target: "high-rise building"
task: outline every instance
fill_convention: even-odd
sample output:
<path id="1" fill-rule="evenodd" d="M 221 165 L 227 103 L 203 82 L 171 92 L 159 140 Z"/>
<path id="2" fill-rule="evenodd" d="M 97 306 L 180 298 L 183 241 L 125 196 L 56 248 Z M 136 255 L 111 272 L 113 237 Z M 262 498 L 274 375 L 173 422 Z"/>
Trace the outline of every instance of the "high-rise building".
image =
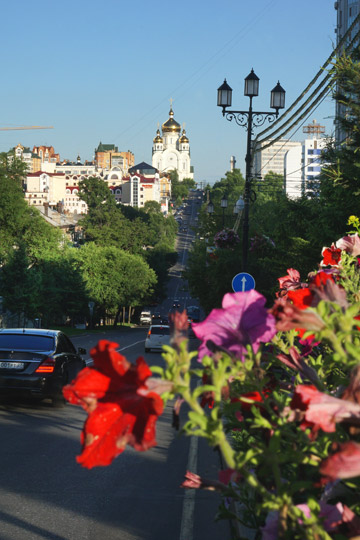
<path id="1" fill-rule="evenodd" d="M 190 149 L 189 140 L 183 127 L 181 134 L 181 126 L 174 118 L 174 113 L 171 107 L 169 114 L 169 119 L 162 124 L 162 134 L 158 128 L 155 138 L 153 139 L 152 158 L 152 165 L 162 173 L 168 173 L 173 170 L 178 171 L 179 182 L 186 178 L 193 178 L 194 174 L 190 162 Z"/>
<path id="2" fill-rule="evenodd" d="M 270 171 L 282 175 L 284 174 L 284 159 L 285 155 L 289 150 L 301 146 L 300 142 L 293 141 L 286 139 L 281 139 L 273 143 L 267 147 L 267 145 L 273 140 L 269 139 L 264 141 L 256 147 L 254 155 L 253 172 L 254 177 L 258 179 L 263 179 Z"/>
<path id="3" fill-rule="evenodd" d="M 337 47 L 354 22 L 355 18 L 360 14 L 360 0 L 339 0 L 334 3 L 335 10 L 337 11 L 337 17 L 335 33 L 336 33 Z M 335 141 L 337 145 L 342 145 L 340 144 L 345 141 L 346 135 L 335 119 Z M 351 43 L 357 33 L 360 29 L 360 24 L 357 22 L 346 39 L 343 45 L 343 49 Z M 336 102 L 336 119 L 345 116 L 346 108 L 340 103 Z M 352 46 L 359 45 L 360 41 L 358 37 L 354 42 Z"/>
<path id="4" fill-rule="evenodd" d="M 285 191 L 288 197 L 294 199 L 313 193 L 316 188 L 322 164 L 320 158 L 322 150 L 326 145 L 326 138 L 320 136 L 323 131 L 323 126 L 321 126 L 314 120 L 312 124 L 304 127 L 303 131 L 308 134 L 308 138 L 301 143 L 287 151 L 284 158 L 284 185 Z"/>

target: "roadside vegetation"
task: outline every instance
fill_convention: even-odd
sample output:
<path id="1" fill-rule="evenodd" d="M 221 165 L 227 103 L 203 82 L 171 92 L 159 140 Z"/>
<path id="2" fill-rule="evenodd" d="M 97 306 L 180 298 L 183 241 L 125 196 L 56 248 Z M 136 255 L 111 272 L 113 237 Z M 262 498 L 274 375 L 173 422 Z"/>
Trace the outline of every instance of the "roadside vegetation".
<path id="1" fill-rule="evenodd" d="M 297 267 L 304 281 L 318 263 L 318 254 L 323 246 L 342 236 L 350 215 L 360 216 L 360 133 L 358 128 L 360 121 L 360 73 L 359 50 L 352 57 L 344 56 L 338 59 L 334 69 L 334 81 L 338 83 L 338 91 L 333 98 L 347 107 L 347 116 L 341 122 L 346 138 L 339 147 L 330 139 L 321 157 L 324 167 L 318 184 L 312 187 L 311 192 L 296 200 L 289 199 L 283 191 L 283 176 L 270 173 L 261 181 L 253 180 L 250 206 L 248 271 L 255 279 L 256 289 L 271 301 L 277 289 L 277 277 L 286 273 L 287 268 Z M 190 256 L 186 276 L 192 296 L 198 297 L 206 312 L 215 307 L 220 307 L 223 295 L 231 290 L 232 278 L 242 270 L 242 249 L 241 242 L 225 248 L 217 248 L 213 237 L 223 228 L 220 201 L 225 194 L 229 198 L 225 218 L 225 227 L 232 229 L 235 222 L 233 208 L 238 197 L 244 193 L 245 180 L 238 168 L 207 189 L 209 198 L 218 210 L 218 216 L 208 216 L 204 204 L 200 215 L 198 239 Z M 242 222 L 237 232 L 241 239 Z"/>
<path id="2" fill-rule="evenodd" d="M 82 243 L 76 248 L 68 237 L 47 223 L 36 208 L 29 207 L 24 199 L 22 185 L 26 175 L 24 164 L 14 159 L 9 163 L 8 154 L 1 154 L 0 159 L 0 291 L 3 311 L 11 315 L 11 326 L 22 326 L 25 320 L 39 319 L 43 327 L 59 324 L 73 326 L 78 323 L 105 324 L 110 320 L 115 324 L 119 321 L 129 321 L 137 306 L 159 302 L 165 297 L 168 270 L 176 261 L 175 243 L 177 224 L 172 216 L 164 217 L 159 204 L 149 202 L 140 210 L 117 205 L 105 182 L 97 178 L 85 179 L 80 186 L 80 197 L 89 205 L 89 212 L 79 222 L 83 229 Z"/>

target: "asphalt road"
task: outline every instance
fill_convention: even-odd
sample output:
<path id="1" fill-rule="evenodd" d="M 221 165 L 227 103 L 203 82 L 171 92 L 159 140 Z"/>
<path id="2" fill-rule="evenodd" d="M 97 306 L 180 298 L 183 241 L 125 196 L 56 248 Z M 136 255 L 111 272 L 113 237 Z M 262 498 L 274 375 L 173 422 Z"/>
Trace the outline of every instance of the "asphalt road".
<path id="1" fill-rule="evenodd" d="M 187 469 L 209 478 L 216 478 L 220 465 L 219 457 L 204 441 L 180 436 L 171 426 L 173 404 L 169 404 L 157 424 L 157 446 L 149 451 L 140 453 L 129 447 L 110 466 L 86 470 L 77 464 L 75 458 L 80 452 L 80 434 L 86 415 L 81 408 L 67 404 L 64 409 L 53 409 L 49 403 L 18 402 L 0 402 L 1 443 L 0 448 L 0 540 L 231 540 L 229 522 L 215 522 L 214 517 L 220 500 L 217 494 L 179 488 Z M 134 328 L 115 332 L 77 337 L 73 339 L 75 345 L 90 350 L 100 339 L 109 339 L 119 344 L 119 350 L 132 361 L 139 355 L 144 355 L 150 365 L 164 363 L 160 353 L 144 354 L 145 328 Z M 171 307 L 174 298 L 179 298 L 182 307 L 196 303 L 191 299 L 181 276 L 193 232 L 189 230 L 180 234 L 178 239 L 179 263 L 172 269 L 168 297 L 161 307 L 165 314 Z M 194 202 L 189 207 L 190 213 L 185 221 L 193 220 L 197 209 Z"/>

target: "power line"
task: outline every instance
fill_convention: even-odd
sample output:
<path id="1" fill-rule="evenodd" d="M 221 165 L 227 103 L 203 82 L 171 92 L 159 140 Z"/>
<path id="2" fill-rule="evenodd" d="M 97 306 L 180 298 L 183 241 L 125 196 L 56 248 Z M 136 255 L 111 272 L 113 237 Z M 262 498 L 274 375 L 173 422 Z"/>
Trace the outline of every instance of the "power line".
<path id="1" fill-rule="evenodd" d="M 356 24 L 360 21 L 360 12 L 353 22 L 336 47 L 328 58 L 315 76 L 310 82 L 300 95 L 295 101 L 277 120 L 264 130 L 257 135 L 256 140 L 261 137 L 284 119 L 295 107 L 318 79 L 324 72 L 326 68 L 330 63 L 334 57 L 341 49 L 343 45 L 351 33 Z M 352 49 L 352 47 L 356 39 L 359 37 L 360 32 L 359 30 L 346 48 L 346 52 Z M 312 93 L 312 97 L 319 90 L 330 76 L 331 70 L 329 74 L 318 86 L 316 90 Z M 300 107 L 299 112 L 300 112 L 309 100 Z M 283 126 L 287 125 L 291 119 L 289 119 Z M 275 133 L 281 129 L 281 127 L 273 133 Z M 291 118 L 292 118 L 297 114 L 295 113 Z"/>

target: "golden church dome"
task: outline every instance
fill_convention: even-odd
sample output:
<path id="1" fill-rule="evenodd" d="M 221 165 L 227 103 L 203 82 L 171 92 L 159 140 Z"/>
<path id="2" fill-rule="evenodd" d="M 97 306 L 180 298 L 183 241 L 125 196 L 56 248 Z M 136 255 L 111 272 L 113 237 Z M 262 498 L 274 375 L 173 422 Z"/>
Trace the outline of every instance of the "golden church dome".
<path id="1" fill-rule="evenodd" d="M 181 126 L 174 119 L 174 114 L 171 107 L 169 114 L 169 119 L 165 122 L 162 125 L 162 132 L 170 132 L 179 133 L 181 129 Z"/>
<path id="2" fill-rule="evenodd" d="M 179 140 L 180 145 L 182 143 L 189 143 L 189 139 L 187 138 L 185 129 L 183 129 L 183 131 L 182 135 Z"/>
<path id="3" fill-rule="evenodd" d="M 163 143 L 163 140 L 160 134 L 160 132 L 158 128 L 156 135 L 156 136 L 153 140 L 154 143 Z"/>

